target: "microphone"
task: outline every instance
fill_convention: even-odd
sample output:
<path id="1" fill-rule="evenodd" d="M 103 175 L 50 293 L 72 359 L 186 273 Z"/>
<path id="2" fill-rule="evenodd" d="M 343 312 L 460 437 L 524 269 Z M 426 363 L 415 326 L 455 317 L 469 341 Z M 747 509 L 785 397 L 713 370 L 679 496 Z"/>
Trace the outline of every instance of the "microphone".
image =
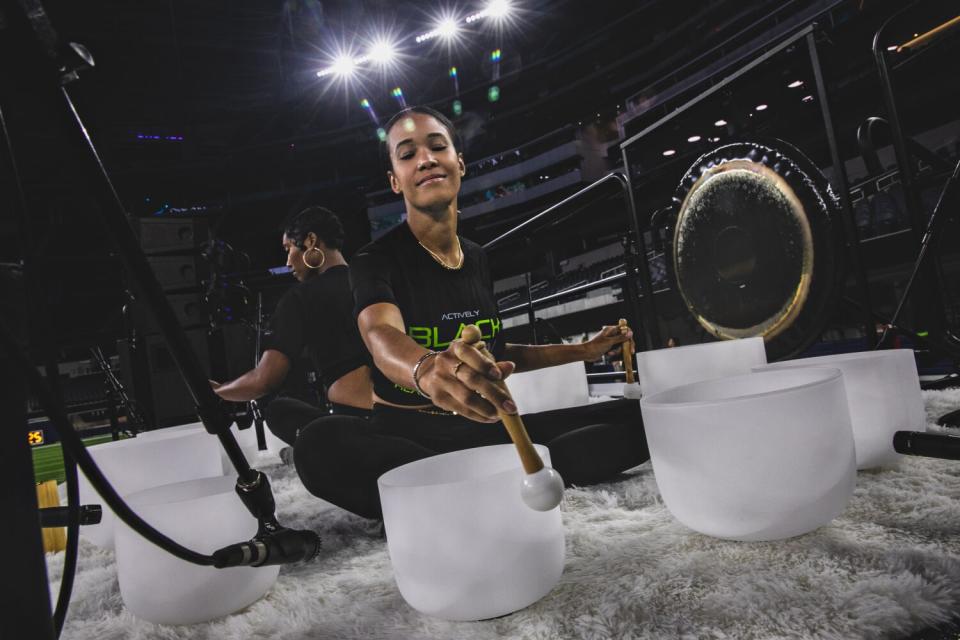
<path id="1" fill-rule="evenodd" d="M 960 437 L 933 433 L 905 431 L 898 431 L 894 433 L 893 444 L 894 450 L 902 454 L 937 458 L 944 459 L 960 460 Z"/>
<path id="2" fill-rule="evenodd" d="M 258 536 L 248 541 L 227 546 L 218 550 L 213 553 L 214 567 L 221 568 L 240 566 L 253 566 L 278 565 L 311 560 L 319 553 L 321 542 L 319 536 L 313 531 L 282 528 L 273 532 Z"/>

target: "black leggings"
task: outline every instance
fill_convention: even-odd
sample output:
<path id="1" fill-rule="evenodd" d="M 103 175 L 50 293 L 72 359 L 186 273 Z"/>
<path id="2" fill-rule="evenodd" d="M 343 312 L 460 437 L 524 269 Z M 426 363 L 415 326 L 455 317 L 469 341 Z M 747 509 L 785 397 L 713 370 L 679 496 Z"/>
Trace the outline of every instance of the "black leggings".
<path id="1" fill-rule="evenodd" d="M 306 488 L 314 495 L 363 517 L 378 519 L 382 517 L 377 480 L 384 473 L 403 464 L 442 453 L 474 447 L 509 443 L 510 439 L 502 424 L 483 424 L 453 415 L 439 415 L 375 405 L 371 420 L 348 416 L 329 416 L 316 419 L 300 430 L 294 449 L 294 459 L 297 471 Z M 532 441 L 549 446 L 552 467 L 558 471 L 568 485 L 585 485 L 611 479 L 621 472 L 647 460 L 649 456 L 638 401 L 619 400 L 574 408 L 524 415 L 523 420 Z"/>
<path id="2" fill-rule="evenodd" d="M 332 403 L 332 411 L 313 405 L 296 398 L 286 397 L 280 397 L 272 400 L 264 410 L 264 415 L 267 426 L 277 437 L 289 445 L 294 446 L 299 430 L 309 423 L 319 418 L 328 417 L 332 414 L 367 418 L 371 415 L 370 411 L 336 403 Z"/>

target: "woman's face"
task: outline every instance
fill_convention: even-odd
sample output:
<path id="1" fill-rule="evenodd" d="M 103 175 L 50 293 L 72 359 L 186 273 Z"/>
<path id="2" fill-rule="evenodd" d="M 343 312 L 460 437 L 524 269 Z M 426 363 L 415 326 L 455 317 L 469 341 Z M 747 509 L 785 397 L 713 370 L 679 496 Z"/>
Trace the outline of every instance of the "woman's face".
<path id="1" fill-rule="evenodd" d="M 431 115 L 412 112 L 394 124 L 388 135 L 387 142 L 392 169 L 388 174 L 392 190 L 402 195 L 409 206 L 422 211 L 438 211 L 446 208 L 456 198 L 465 169 L 462 156 L 456 151 L 447 129 Z"/>
<path id="2" fill-rule="evenodd" d="M 304 250 L 301 250 L 291 238 L 284 234 L 282 238 L 283 247 L 287 255 L 287 259 L 286 263 L 291 269 L 294 276 L 297 280 L 302 282 L 313 270 L 307 267 L 304 261 L 304 257 L 312 265 L 318 265 L 320 254 L 316 251 L 310 251 L 310 248 L 316 246 L 316 237 L 314 233 L 309 233 L 304 241 Z"/>

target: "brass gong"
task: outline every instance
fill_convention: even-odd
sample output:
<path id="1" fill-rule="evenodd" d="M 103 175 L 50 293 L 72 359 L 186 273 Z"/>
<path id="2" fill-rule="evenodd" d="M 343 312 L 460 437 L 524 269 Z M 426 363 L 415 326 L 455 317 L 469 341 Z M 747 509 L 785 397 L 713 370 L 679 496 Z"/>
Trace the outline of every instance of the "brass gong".
<path id="1" fill-rule="evenodd" d="M 679 204 L 669 236 L 671 277 L 689 312 L 707 332 L 719 339 L 763 336 L 770 360 L 796 354 L 818 337 L 839 290 L 843 240 L 837 202 L 824 176 L 801 152 L 781 141 L 769 144 L 739 143 L 725 145 L 699 158 L 682 179 L 674 200 Z"/>

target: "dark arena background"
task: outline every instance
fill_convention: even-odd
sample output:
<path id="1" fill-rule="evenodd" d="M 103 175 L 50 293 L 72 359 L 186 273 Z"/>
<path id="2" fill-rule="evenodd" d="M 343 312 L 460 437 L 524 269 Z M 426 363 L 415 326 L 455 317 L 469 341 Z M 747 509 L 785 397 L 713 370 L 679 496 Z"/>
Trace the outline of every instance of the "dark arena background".
<path id="1" fill-rule="evenodd" d="M 296 283 L 286 266 L 282 224 L 306 206 L 326 206 L 344 223 L 344 258 L 408 219 L 405 201 L 390 190 L 382 148 L 387 118 L 405 106 L 428 105 L 454 121 L 466 167 L 459 195 L 458 234 L 485 247 L 506 343 L 579 345 L 622 316 L 633 329 L 636 352 L 761 336 L 769 361 L 894 348 L 912 351 L 920 381 L 931 414 L 926 447 L 921 457 L 956 460 L 960 377 L 960 204 L 955 183 L 960 169 L 960 4 L 945 1 L 819 0 L 579 2 L 575 0 L 437 3 L 400 0 L 104 0 L 96 2 L 1 0 L 0 10 L 0 109 L 2 113 L 0 252 L 4 333 L 3 507 L 10 531 L 0 638 L 174 637 L 170 627 L 138 621 L 123 609 L 112 553 L 76 540 L 95 508 L 41 513 L 44 532 L 70 524 L 65 550 L 43 556 L 34 486 L 54 479 L 72 508 L 81 501 L 73 486 L 86 447 L 201 420 L 243 488 L 256 484 L 268 450 L 261 412 L 276 396 L 297 395 L 326 410 L 329 401 L 309 360 L 294 363 L 283 389 L 251 402 L 219 401 L 206 380 L 232 381 L 256 365 L 276 303 Z M 184 626 L 184 638 L 487 637 L 699 637 L 704 628 L 733 637 L 825 637 L 956 638 L 960 605 L 960 515 L 932 528 L 944 541 L 940 610 L 902 601 L 903 615 L 871 614 L 849 593 L 781 627 L 751 607 L 726 612 L 741 626 L 684 626 L 639 605 L 629 623 L 578 627 L 558 603 L 539 619 L 486 621 L 486 630 L 421 623 L 404 607 L 402 632 L 348 608 L 336 624 L 323 614 L 299 627 Z M 332 532 L 278 499 L 277 517 L 325 539 L 314 568 L 279 574 L 286 590 L 349 553 L 350 525 L 383 553 L 384 539 L 348 518 Z M 623 397 L 626 364 L 614 350 L 584 365 L 591 396 Z M 942 484 L 914 487 L 918 495 L 946 501 L 957 515 L 959 462 L 938 462 Z M 261 525 L 277 522 L 268 484 L 264 495 L 242 497 Z M 846 606 L 861 608 L 864 626 L 831 626 Z M 93 602 L 92 554 L 111 573 Z M 751 177 L 736 184 L 706 179 L 748 164 Z M 270 459 L 285 474 L 277 486 L 303 492 L 290 465 Z M 109 507 L 94 491 L 82 502 Z M 882 508 L 876 521 L 898 526 Z M 384 588 L 395 590 L 386 560 Z M 645 597 L 609 592 L 614 601 Z M 301 615 L 293 604 L 280 618 Z"/>

